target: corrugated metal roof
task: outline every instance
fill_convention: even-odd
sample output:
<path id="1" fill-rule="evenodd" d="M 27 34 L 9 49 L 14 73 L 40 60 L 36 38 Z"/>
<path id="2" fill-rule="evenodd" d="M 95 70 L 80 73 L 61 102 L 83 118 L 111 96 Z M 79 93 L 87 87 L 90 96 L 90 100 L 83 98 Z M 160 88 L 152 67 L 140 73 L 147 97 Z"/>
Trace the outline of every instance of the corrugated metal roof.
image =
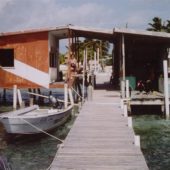
<path id="1" fill-rule="evenodd" d="M 169 39 L 170 37 L 170 33 L 160 32 L 147 31 L 143 30 L 139 30 L 123 28 L 104 29 L 102 27 L 101 29 L 97 28 L 84 27 L 80 26 L 75 26 L 70 24 L 68 25 L 55 27 L 47 28 L 33 29 L 20 31 L 12 32 L 2 32 L 1 31 L 0 36 L 7 36 L 12 35 L 25 34 L 43 32 L 48 32 L 53 34 L 59 38 L 67 38 L 68 36 L 68 30 L 72 31 L 77 34 L 75 35 L 77 36 L 93 38 L 106 39 L 111 40 L 115 38 L 113 37 L 119 34 L 125 34 L 137 36 L 141 36 L 152 37 L 156 38 L 156 37 Z"/>
<path id="2" fill-rule="evenodd" d="M 150 36 L 166 38 L 170 38 L 170 33 L 160 32 L 151 31 L 141 30 L 137 30 L 125 28 L 114 28 L 113 30 L 113 34 L 119 33 L 128 34 L 137 35 Z"/>

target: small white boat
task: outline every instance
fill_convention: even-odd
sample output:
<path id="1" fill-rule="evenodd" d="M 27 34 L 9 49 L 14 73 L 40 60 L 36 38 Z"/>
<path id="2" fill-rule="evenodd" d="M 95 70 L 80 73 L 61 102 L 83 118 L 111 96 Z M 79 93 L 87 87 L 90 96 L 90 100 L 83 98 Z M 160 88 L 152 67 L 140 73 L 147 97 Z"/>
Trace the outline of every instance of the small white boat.
<path id="1" fill-rule="evenodd" d="M 32 106 L 14 111 L 4 113 L 0 115 L 0 121 L 2 122 L 7 133 L 14 134 L 31 134 L 42 133 L 42 131 L 48 131 L 59 126 L 64 123 L 71 114 L 73 106 L 73 105 L 68 106 L 68 108 L 64 109 L 40 109 L 38 105 L 34 105 Z"/>

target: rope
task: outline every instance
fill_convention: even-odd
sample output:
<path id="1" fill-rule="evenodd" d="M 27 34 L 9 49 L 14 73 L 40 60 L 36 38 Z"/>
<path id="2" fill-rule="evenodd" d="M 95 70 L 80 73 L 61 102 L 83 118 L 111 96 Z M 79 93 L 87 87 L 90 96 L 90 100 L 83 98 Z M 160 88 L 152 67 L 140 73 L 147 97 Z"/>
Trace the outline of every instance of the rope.
<path id="1" fill-rule="evenodd" d="M 79 97 L 83 99 L 83 98 L 72 86 L 71 88 Z"/>
<path id="2" fill-rule="evenodd" d="M 44 95 L 39 94 L 30 92 L 26 92 L 29 94 L 41 97 L 49 99 L 49 97 Z M 64 104 L 65 101 L 57 98 L 57 99 L 59 102 L 63 102 Z M 69 102 L 68 102 L 69 104 L 71 103 Z"/>
<path id="3" fill-rule="evenodd" d="M 31 126 L 32 127 L 41 132 L 57 140 L 58 142 L 59 140 L 62 144 L 64 141 L 60 139 L 55 136 L 48 133 L 37 127 L 31 123 L 26 120 L 22 118 L 19 119 L 21 119 Z"/>

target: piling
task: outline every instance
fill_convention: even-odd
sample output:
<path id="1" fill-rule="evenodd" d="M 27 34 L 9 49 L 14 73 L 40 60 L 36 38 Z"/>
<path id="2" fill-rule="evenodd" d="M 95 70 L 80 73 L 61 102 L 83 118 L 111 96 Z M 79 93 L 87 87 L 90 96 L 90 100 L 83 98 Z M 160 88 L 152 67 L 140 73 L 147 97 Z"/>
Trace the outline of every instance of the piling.
<path id="1" fill-rule="evenodd" d="M 15 84 L 13 87 L 13 109 L 16 110 L 17 108 L 17 86 Z"/>
<path id="2" fill-rule="evenodd" d="M 64 87 L 64 107 L 67 108 L 68 104 L 68 86 L 65 82 Z"/>
<path id="3" fill-rule="evenodd" d="M 169 111 L 170 113 L 169 108 L 169 95 L 168 84 L 169 86 L 168 81 L 168 70 L 167 66 L 168 68 L 167 64 L 167 60 L 164 60 L 163 62 L 163 66 L 164 70 L 163 68 L 164 72 L 164 88 L 165 102 L 165 108 L 166 118 L 169 118 Z"/>

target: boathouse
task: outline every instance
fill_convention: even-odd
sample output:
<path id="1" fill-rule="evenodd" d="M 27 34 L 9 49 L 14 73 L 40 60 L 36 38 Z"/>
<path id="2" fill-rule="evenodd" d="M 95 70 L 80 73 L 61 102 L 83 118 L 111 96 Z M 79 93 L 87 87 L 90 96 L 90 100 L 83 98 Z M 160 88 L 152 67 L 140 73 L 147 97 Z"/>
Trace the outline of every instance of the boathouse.
<path id="1" fill-rule="evenodd" d="M 120 80 L 126 78 L 130 80 L 130 85 L 134 90 L 136 87 L 136 81 L 149 78 L 149 76 L 153 76 L 154 82 L 155 90 L 161 90 L 162 85 L 160 79 L 163 73 L 163 59 L 167 59 L 170 46 L 170 34 L 168 33 L 146 31 L 142 31 L 127 29 L 120 29 L 116 28 L 112 29 L 97 29 L 68 25 L 68 26 L 45 29 L 40 29 L 25 31 L 6 33 L 0 33 L 0 87 L 4 88 L 11 87 L 15 84 L 20 88 L 37 88 L 41 87 L 50 88 L 50 86 L 60 79 L 59 72 L 59 47 L 61 39 L 68 39 L 68 44 L 78 44 L 79 38 L 83 37 L 84 38 L 97 39 L 105 41 L 108 41 L 113 44 L 113 69 L 115 81 L 119 87 L 120 83 Z M 78 46 L 74 49 L 77 59 L 79 59 L 79 55 Z M 101 59 L 103 56 L 100 56 Z"/>
<path id="2" fill-rule="evenodd" d="M 42 87 L 49 88 L 51 83 L 59 80 L 59 38 L 65 38 L 66 34 L 64 33 L 59 35 L 60 37 L 54 33 L 54 29 L 38 29 L 36 30 L 24 31 L 8 33 L 1 33 L 0 36 L 0 87 L 5 88 L 11 88 L 14 84 L 21 88 L 37 88 Z M 66 33 L 68 32 L 66 29 Z"/>
<path id="3" fill-rule="evenodd" d="M 154 90 L 162 92 L 163 82 L 162 78 L 163 76 L 163 60 L 168 59 L 170 46 L 170 34 L 168 33 L 160 32 L 142 31 L 127 29 L 119 29 L 115 28 L 113 31 L 114 39 L 114 68 L 115 78 L 118 80 L 124 78 L 129 79 L 132 89 L 135 90 L 137 81 L 142 80 L 152 79 L 154 88 Z"/>

